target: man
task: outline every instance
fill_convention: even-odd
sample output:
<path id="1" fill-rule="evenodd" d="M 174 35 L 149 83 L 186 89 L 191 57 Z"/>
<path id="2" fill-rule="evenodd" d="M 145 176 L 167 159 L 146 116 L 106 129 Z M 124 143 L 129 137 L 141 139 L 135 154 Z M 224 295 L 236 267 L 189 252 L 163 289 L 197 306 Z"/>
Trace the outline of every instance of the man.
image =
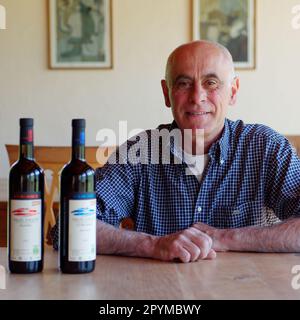
<path id="1" fill-rule="evenodd" d="M 285 138 L 266 126 L 258 125 L 246 125 L 241 121 L 234 122 L 225 118 L 228 108 L 235 103 L 240 81 L 234 74 L 232 58 L 227 49 L 218 44 L 205 41 L 197 41 L 180 46 L 174 50 L 167 61 L 166 78 L 161 82 L 166 106 L 172 110 L 174 123 L 159 127 L 170 132 L 177 127 L 183 134 L 190 129 L 191 149 L 186 149 L 183 141 L 183 150 L 175 140 L 166 147 L 173 160 L 181 157 L 182 163 L 165 164 L 161 161 L 149 164 L 109 163 L 97 171 L 97 249 L 99 254 L 114 254 L 153 258 L 167 261 L 178 260 L 184 262 L 215 258 L 218 251 L 299 252 L 300 248 L 300 195 L 300 161 L 293 149 Z M 129 216 L 134 221 L 135 231 L 117 228 L 121 220 Z M 123 158 L 120 147 L 117 158 Z M 191 159 L 195 161 L 195 167 L 189 165 Z M 134 146 L 135 141 L 129 141 L 129 147 Z M 190 166 L 193 174 L 186 174 Z M 152 130 L 148 130 L 146 136 L 151 136 Z"/>

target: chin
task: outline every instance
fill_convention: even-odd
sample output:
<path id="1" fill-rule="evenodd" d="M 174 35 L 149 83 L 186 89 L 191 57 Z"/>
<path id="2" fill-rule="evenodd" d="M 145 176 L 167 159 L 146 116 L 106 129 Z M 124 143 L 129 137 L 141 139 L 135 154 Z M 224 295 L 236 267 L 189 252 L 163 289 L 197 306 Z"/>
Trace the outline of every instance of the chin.
<path id="1" fill-rule="evenodd" d="M 194 130 L 200 129 L 205 130 L 209 129 L 211 126 L 210 124 L 206 123 L 191 123 L 187 125 L 187 128 Z"/>

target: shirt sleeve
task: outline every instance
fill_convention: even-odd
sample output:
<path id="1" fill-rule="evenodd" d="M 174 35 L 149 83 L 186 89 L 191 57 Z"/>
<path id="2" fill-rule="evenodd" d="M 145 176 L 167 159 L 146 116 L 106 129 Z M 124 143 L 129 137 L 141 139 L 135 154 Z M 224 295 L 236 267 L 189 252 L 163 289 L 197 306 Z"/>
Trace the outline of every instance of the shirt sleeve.
<path id="1" fill-rule="evenodd" d="M 96 186 L 97 208 L 97 218 L 104 222 L 108 223 L 117 227 L 123 219 L 128 217 L 133 218 L 136 198 L 136 186 L 138 165 L 134 165 L 127 163 L 112 163 L 108 161 L 105 166 L 96 170 Z"/>
<path id="2" fill-rule="evenodd" d="M 279 219 L 283 220 L 292 216 L 300 216 L 300 160 L 295 150 L 286 138 L 278 134 L 273 140 L 270 148 L 271 150 L 268 162 L 267 173 L 266 189 L 265 192 L 267 205 L 274 210 L 274 212 Z"/>

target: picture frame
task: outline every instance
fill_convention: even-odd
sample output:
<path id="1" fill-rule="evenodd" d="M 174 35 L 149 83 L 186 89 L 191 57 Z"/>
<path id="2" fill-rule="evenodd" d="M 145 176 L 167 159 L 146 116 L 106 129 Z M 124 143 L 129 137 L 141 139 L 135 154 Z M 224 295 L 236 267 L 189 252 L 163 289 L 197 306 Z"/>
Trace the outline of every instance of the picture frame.
<path id="1" fill-rule="evenodd" d="M 112 54 L 112 0 L 48 0 L 49 14 L 49 65 L 50 69 L 110 69 L 113 67 Z"/>
<path id="2" fill-rule="evenodd" d="M 236 69 L 256 69 L 256 51 L 255 47 L 256 27 L 255 17 L 256 9 L 256 0 L 193 0 L 193 40 L 198 40 L 203 39 L 217 42 L 225 46 L 230 52 L 233 58 L 234 65 Z"/>

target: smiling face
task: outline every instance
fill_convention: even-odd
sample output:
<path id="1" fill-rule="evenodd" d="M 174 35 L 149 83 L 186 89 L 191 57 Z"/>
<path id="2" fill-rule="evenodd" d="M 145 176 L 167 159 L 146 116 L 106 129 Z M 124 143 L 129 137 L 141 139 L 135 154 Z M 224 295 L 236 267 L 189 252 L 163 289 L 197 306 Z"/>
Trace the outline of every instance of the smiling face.
<path id="1" fill-rule="evenodd" d="M 205 41 L 198 41 L 181 46 L 174 51 L 169 58 L 167 67 L 166 80 L 162 80 L 162 85 L 166 106 L 171 107 L 174 119 L 181 130 L 186 129 L 204 129 L 204 138 L 208 141 L 212 142 L 218 138 L 223 129 L 228 106 L 235 103 L 236 95 L 239 85 L 238 79 L 234 78 L 234 74 L 232 62 L 230 54 L 216 45 Z"/>

